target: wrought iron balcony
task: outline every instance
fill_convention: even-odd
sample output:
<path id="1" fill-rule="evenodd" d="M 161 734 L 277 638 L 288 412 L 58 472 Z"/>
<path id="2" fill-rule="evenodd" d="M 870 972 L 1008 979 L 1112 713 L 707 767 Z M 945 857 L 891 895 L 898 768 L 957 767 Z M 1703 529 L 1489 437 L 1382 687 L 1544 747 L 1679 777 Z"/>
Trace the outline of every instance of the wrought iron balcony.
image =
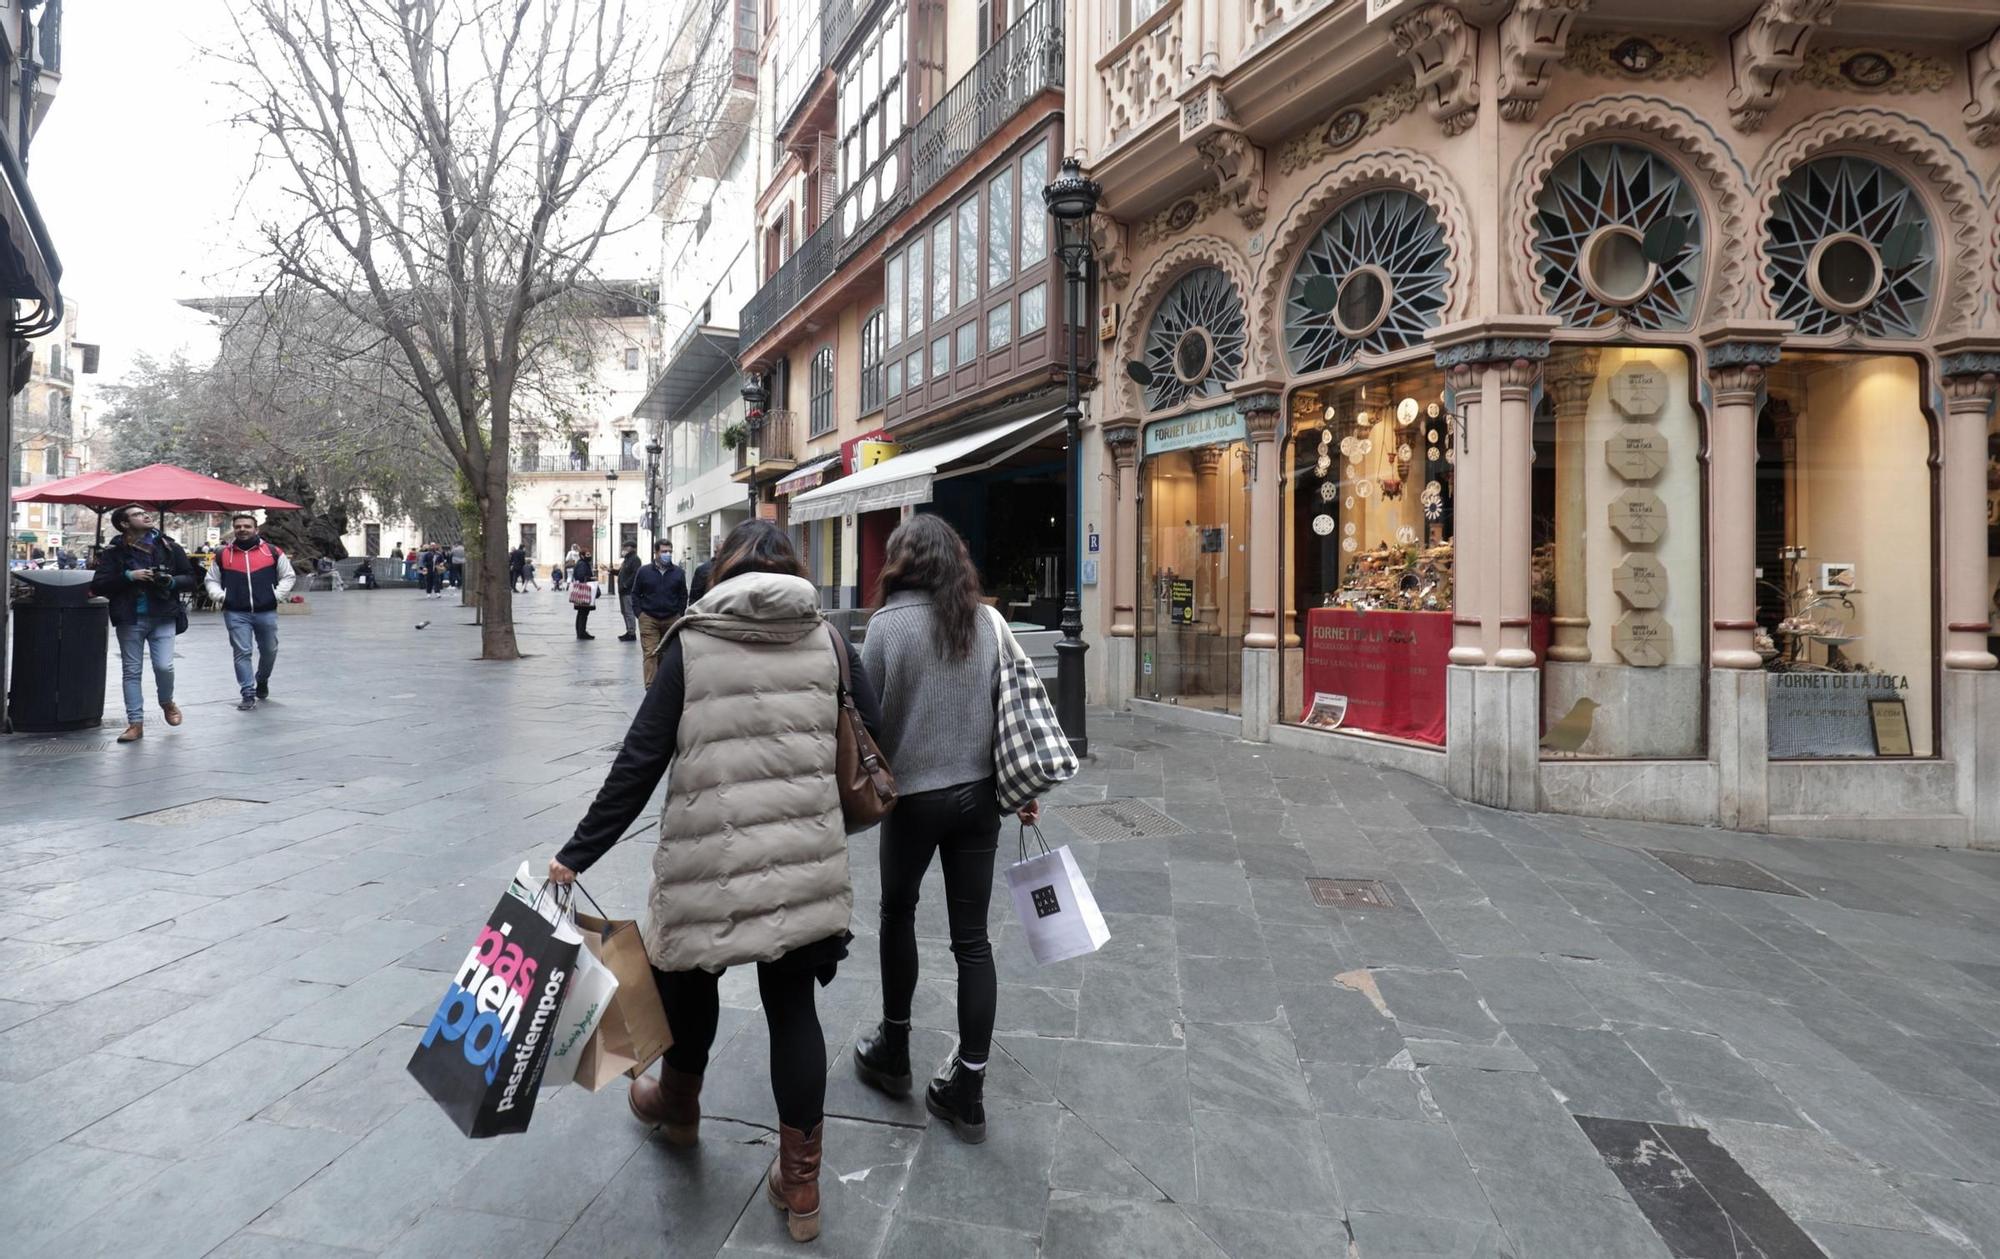
<path id="1" fill-rule="evenodd" d="M 746 303 L 739 318 L 739 349 L 747 348 L 827 280 L 840 265 L 872 240 L 893 216 L 909 203 L 908 168 L 908 136 L 897 140 L 874 168 L 838 198 L 827 217 Z"/>

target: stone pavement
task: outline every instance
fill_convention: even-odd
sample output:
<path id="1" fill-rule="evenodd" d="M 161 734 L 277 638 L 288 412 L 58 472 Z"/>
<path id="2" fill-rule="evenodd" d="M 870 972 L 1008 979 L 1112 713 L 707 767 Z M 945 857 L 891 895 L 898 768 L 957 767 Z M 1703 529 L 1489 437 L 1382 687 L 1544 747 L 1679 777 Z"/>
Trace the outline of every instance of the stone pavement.
<path id="1" fill-rule="evenodd" d="M 1107 914 L 1113 941 L 1090 959 L 1034 966 L 1002 892 L 992 914 L 1003 983 L 987 1145 L 973 1148 L 852 1080 L 849 1046 L 877 1010 L 874 838 L 855 841 L 856 955 L 820 1001 L 830 1056 L 823 1256 L 1549 1259 L 1742 1255 L 1912 1259 L 2000 1253 L 2000 856 L 1485 812 L 1404 775 L 1098 713 L 1095 762 L 1059 799 L 1048 838 L 1070 843 Z M 181 641 L 184 726 L 119 749 L 109 734 L 0 741 L 0 1228 L 8 1255 L 795 1255 L 757 1185 L 774 1152 L 764 1032 L 747 971 L 730 974 L 699 1149 L 674 1151 L 631 1121 L 620 1087 L 548 1094 L 526 1136 L 468 1142 L 421 1096 L 403 1066 L 447 979 L 516 864 L 545 859 L 589 801 L 637 698 L 637 654 L 601 612 L 597 642 L 575 643 L 561 595 L 521 596 L 527 662 L 481 665 L 466 610 L 389 591 L 318 598 L 312 616 L 288 617 L 272 703 L 237 714 L 221 626 L 205 617 Z M 949 1052 L 954 985 L 935 882 L 924 900 L 917 1048 L 925 1066 Z M 651 821 L 585 880 L 614 913 L 641 906 Z M 1648 850 L 1747 859 L 1799 895 L 1693 883 Z M 1076 805 L 1129 798 L 1164 812 L 1171 835 L 1089 840 Z M 1307 878 L 1378 880 L 1380 891 L 1321 908 Z"/>

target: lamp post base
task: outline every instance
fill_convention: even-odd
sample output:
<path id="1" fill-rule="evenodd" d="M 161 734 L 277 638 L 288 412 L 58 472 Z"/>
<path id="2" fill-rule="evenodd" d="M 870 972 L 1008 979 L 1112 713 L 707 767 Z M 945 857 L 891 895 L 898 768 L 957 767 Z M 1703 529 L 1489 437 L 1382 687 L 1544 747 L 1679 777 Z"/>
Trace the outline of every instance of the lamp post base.
<path id="1" fill-rule="evenodd" d="M 1056 643 L 1057 669 L 1055 701 L 1059 720 L 1075 754 L 1080 758 L 1088 756 L 1088 740 L 1085 707 L 1085 656 L 1089 645 L 1079 637 L 1067 636 Z"/>

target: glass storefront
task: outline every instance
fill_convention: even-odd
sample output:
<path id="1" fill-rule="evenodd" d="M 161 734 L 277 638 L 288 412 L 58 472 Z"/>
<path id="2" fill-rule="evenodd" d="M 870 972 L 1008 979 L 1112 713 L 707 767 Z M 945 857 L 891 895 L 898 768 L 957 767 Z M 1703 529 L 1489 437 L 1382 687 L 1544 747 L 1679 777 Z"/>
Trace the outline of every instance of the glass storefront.
<path id="1" fill-rule="evenodd" d="M 1934 667 L 1936 655 L 1934 500 L 1930 425 L 1922 407 L 1917 361 L 1899 356 L 1789 353 L 1767 375 L 1768 399 L 1759 418 L 1755 544 L 1758 584 L 1756 649 L 1766 659 L 1769 752 L 1773 759 L 1935 755 Z"/>
<path id="2" fill-rule="evenodd" d="M 1241 418 L 1229 402 L 1218 408 L 1157 422 L 1146 429 L 1141 477 L 1136 696 L 1227 713 L 1241 712 L 1243 643 L 1249 612 L 1249 484 Z"/>
<path id="3" fill-rule="evenodd" d="M 1315 728 L 1357 731 L 1442 746 L 1445 736 L 1445 675 L 1451 643 L 1454 432 L 1443 407 L 1443 376 L 1426 362 L 1296 390 L 1288 399 L 1285 496 L 1282 720 Z"/>
<path id="4" fill-rule="evenodd" d="M 1673 349 L 1561 346 L 1544 365 L 1542 398 L 1535 417 L 1532 487 L 1534 613 L 1550 627 L 1542 668 L 1543 756 L 1696 758 L 1706 751 L 1702 437 L 1689 356 Z"/>

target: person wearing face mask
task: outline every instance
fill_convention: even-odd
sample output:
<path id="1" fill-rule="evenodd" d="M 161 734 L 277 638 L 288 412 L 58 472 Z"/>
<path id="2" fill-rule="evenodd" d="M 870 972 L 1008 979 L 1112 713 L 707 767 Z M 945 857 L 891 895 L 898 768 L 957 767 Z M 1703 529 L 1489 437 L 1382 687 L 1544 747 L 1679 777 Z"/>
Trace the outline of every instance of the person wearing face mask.
<path id="1" fill-rule="evenodd" d="M 278 652 L 277 606 L 295 584 L 295 569 L 283 551 L 261 537 L 256 516 L 240 511 L 231 518 L 233 540 L 219 550 L 207 570 L 206 591 L 221 608 L 233 653 L 235 674 L 240 693 L 238 710 L 249 711 L 269 695 L 269 682 Z M 254 672 L 252 666 L 253 639 L 256 658 Z"/>
<path id="2" fill-rule="evenodd" d="M 121 652 L 123 693 L 129 724 L 116 741 L 129 744 L 143 737 L 144 705 L 142 683 L 145 656 L 150 653 L 159 703 L 168 726 L 180 726 L 183 714 L 173 700 L 175 635 L 186 627 L 186 611 L 180 600 L 181 593 L 193 589 L 197 582 L 187 555 L 177 543 L 157 530 L 152 512 L 133 504 L 112 512 L 110 520 L 120 537 L 100 549 L 90 591 L 109 600 L 109 615 Z"/>
<path id="3" fill-rule="evenodd" d="M 687 611 L 688 593 L 685 572 L 674 562 L 671 542 L 663 538 L 657 542 L 653 561 L 640 567 L 633 581 L 633 603 L 638 616 L 638 629 L 643 661 L 643 681 L 646 688 L 651 688 L 657 669 L 657 653 L 669 627 Z"/>

